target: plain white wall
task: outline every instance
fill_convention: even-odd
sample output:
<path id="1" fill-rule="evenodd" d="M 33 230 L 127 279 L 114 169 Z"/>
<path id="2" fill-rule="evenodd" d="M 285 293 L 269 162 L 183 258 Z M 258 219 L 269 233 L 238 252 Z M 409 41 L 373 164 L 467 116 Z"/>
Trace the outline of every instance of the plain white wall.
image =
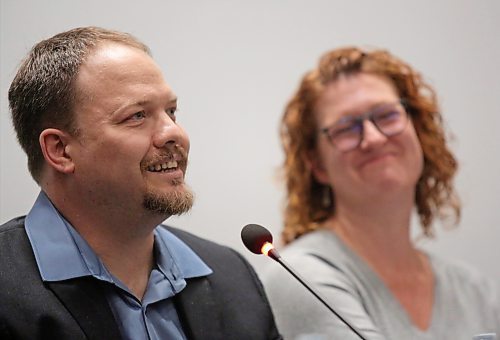
<path id="1" fill-rule="evenodd" d="M 426 242 L 425 247 L 449 257 L 459 259 L 475 266 L 500 282 L 500 180 L 500 158 L 498 150 L 500 143 L 500 4 L 497 0 L 349 1 L 330 0 L 174 1 L 159 0 L 119 1 L 86 0 L 82 1 L 54 0 L 49 1 L 1 0 L 1 7 L 0 184 L 0 222 L 27 213 L 39 191 L 26 170 L 26 157 L 18 145 L 11 125 L 7 99 L 7 91 L 18 64 L 34 43 L 61 31 L 79 26 L 94 25 L 131 32 L 150 46 L 167 79 L 180 98 L 179 121 L 190 134 L 192 147 L 187 179 L 197 194 L 196 205 L 188 215 L 167 220 L 171 224 L 240 250 L 259 269 L 270 264 L 267 259 L 250 254 L 242 247 L 239 234 L 242 226 L 248 223 L 258 223 L 268 226 L 279 238 L 283 190 L 277 178 L 277 170 L 283 158 L 278 137 L 278 124 L 285 104 L 304 73 L 315 65 L 320 55 L 331 48 L 351 44 L 387 48 L 416 67 L 438 91 L 446 124 L 455 137 L 452 147 L 461 164 L 456 183 L 463 202 L 463 217 L 460 227 L 450 232 L 439 232 L 437 240 Z"/>

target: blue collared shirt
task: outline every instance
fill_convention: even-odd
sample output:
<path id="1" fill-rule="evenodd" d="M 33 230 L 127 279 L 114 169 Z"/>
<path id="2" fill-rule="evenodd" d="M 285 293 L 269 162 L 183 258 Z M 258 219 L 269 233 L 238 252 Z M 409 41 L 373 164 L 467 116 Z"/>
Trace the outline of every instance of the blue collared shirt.
<path id="1" fill-rule="evenodd" d="M 88 244 L 52 204 L 44 192 L 41 192 L 25 221 L 26 231 L 35 255 L 36 261 L 43 281 L 58 281 L 87 276 L 111 283 L 106 296 L 116 319 L 122 336 L 126 339 L 186 339 L 176 310 L 171 297 L 180 292 L 186 285 L 185 279 L 210 275 L 212 271 L 186 244 L 164 228 L 158 226 L 154 232 L 155 265 L 151 273 L 143 299 L 139 301 L 124 284 L 110 273 L 96 254 Z"/>

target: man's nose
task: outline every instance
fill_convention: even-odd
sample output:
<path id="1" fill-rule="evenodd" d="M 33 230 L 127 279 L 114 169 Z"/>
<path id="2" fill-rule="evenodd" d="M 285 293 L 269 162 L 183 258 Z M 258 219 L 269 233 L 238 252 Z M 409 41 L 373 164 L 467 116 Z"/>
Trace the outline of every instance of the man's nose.
<path id="1" fill-rule="evenodd" d="M 178 144 L 185 145 L 187 142 L 187 136 L 181 127 L 166 113 L 160 114 L 156 123 L 154 136 L 153 137 L 153 143 L 156 148 L 161 148 L 168 144 Z"/>
<path id="2" fill-rule="evenodd" d="M 360 145 L 361 149 L 366 149 L 378 146 L 385 143 L 387 141 L 387 137 L 377 128 L 373 122 L 366 118 L 363 122 L 363 131 L 362 140 Z"/>

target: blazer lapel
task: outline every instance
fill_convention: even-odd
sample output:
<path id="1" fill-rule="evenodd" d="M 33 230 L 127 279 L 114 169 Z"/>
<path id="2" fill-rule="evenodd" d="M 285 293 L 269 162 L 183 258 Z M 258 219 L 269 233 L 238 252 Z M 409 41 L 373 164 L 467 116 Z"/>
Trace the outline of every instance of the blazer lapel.
<path id="1" fill-rule="evenodd" d="M 206 277 L 187 279 L 187 285 L 179 294 L 175 295 L 174 301 L 185 332 L 189 339 L 197 340 L 200 339 L 220 339 L 223 333 L 221 310 L 216 300 L 209 281 Z"/>
<path id="2" fill-rule="evenodd" d="M 88 339 L 120 339 L 121 337 L 118 327 L 114 319 L 112 312 L 102 291 L 100 283 L 91 278 L 87 277 L 70 280 L 57 282 L 48 282 L 47 284 L 52 291 L 56 294 L 62 303 L 68 310 L 80 326 Z"/>

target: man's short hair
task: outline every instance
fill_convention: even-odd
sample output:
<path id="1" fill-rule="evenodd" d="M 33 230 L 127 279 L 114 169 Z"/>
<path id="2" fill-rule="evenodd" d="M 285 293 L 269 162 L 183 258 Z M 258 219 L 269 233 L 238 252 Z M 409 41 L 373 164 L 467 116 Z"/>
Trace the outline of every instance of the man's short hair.
<path id="1" fill-rule="evenodd" d="M 61 129 L 73 134 L 76 130 L 73 110 L 79 98 L 80 94 L 75 87 L 75 81 L 81 66 L 89 55 L 101 44 L 107 42 L 121 44 L 142 50 L 150 55 L 148 47 L 137 39 L 129 34 L 97 27 L 80 27 L 58 34 L 35 45 L 21 64 L 9 90 L 8 96 L 12 119 L 19 143 L 26 153 L 28 158 L 28 168 L 35 181 L 39 183 L 44 163 L 44 158 L 39 143 L 40 132 L 49 127 Z"/>

